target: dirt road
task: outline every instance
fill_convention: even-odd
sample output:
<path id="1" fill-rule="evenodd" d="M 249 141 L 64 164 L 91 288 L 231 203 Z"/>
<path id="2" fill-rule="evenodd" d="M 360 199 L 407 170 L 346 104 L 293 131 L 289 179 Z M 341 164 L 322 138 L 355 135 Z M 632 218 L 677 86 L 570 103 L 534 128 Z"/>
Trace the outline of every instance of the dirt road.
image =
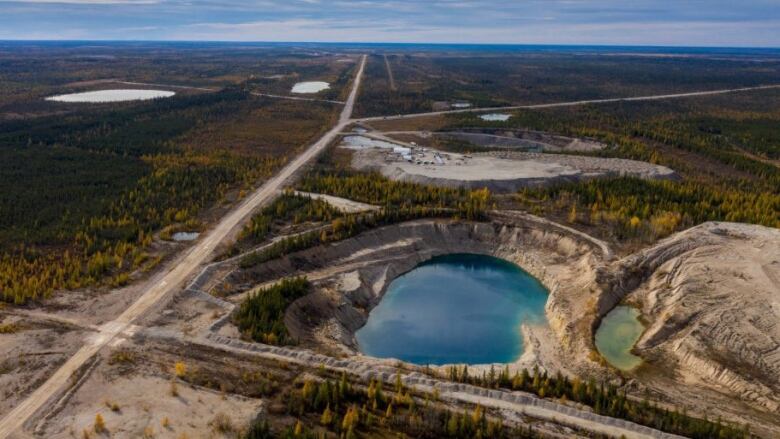
<path id="1" fill-rule="evenodd" d="M 397 88 L 393 74 L 393 72 L 386 54 L 382 56 L 384 56 L 384 60 L 388 76 L 389 86 L 391 91 L 395 91 L 398 89 Z"/>
<path id="2" fill-rule="evenodd" d="M 466 384 L 448 382 L 429 377 L 417 372 L 404 372 L 387 362 L 383 362 L 360 356 L 343 359 L 338 359 L 300 349 L 280 347 L 245 342 L 213 334 L 197 339 L 188 339 L 177 335 L 144 333 L 164 338 L 172 336 L 181 341 L 194 345 L 202 345 L 232 353 L 249 355 L 303 365 L 309 367 L 320 367 L 336 372 L 360 376 L 366 381 L 373 377 L 390 385 L 395 382 L 396 374 L 400 373 L 401 383 L 427 393 L 438 392 L 441 399 L 462 403 L 475 404 L 499 410 L 505 410 L 609 436 L 642 439 L 681 439 L 681 436 L 667 433 L 621 419 L 604 416 L 551 401 L 544 400 L 523 392 L 511 392 L 482 388 Z"/>
<path id="3" fill-rule="evenodd" d="M 278 99 L 299 101 L 314 102 L 332 103 L 333 104 L 341 105 L 346 104 L 342 101 L 332 100 L 291 96 L 254 92 L 249 93 L 254 96 L 271 98 Z"/>
<path id="4" fill-rule="evenodd" d="M 45 382 L 0 421 L 0 438 L 8 437 L 16 431 L 54 396 L 69 385 L 71 376 L 99 351 L 120 334 L 134 331 L 133 322 L 160 302 L 163 298 L 180 290 L 186 280 L 194 275 L 208 259 L 216 247 L 248 218 L 255 209 L 272 200 L 296 172 L 321 152 L 352 122 L 392 119 L 402 119 L 422 116 L 454 113 L 522 109 L 537 109 L 612 102 L 651 100 L 701 96 L 780 87 L 780 85 L 666 95 L 608 99 L 498 108 L 480 108 L 384 117 L 367 118 L 354 120 L 351 117 L 367 58 L 363 55 L 350 93 L 336 125 L 296 158 L 285 166 L 276 176 L 269 180 L 228 214 L 191 249 L 175 261 L 168 271 L 164 271 L 154 277 L 156 281 L 141 296 L 116 319 L 103 325 L 87 339 L 85 344 Z M 611 430 L 601 430 L 609 434 Z"/>
<path id="5" fill-rule="evenodd" d="M 166 88 L 187 89 L 204 91 L 209 92 L 215 92 L 220 90 L 217 88 L 199 87 L 195 86 L 177 85 L 168 84 L 150 83 L 137 82 L 127 81 L 111 81 L 121 84 L 143 86 Z"/>
<path id="6" fill-rule="evenodd" d="M 354 104 L 361 81 L 366 60 L 364 55 L 358 70 L 348 99 L 340 116 L 338 124 L 296 158 L 285 166 L 277 175 L 268 181 L 226 216 L 201 240 L 194 246 L 184 258 L 178 259 L 174 267 L 162 275 L 161 280 L 150 288 L 115 320 L 102 325 L 99 332 L 88 339 L 86 344 L 80 349 L 44 383 L 0 421 L 0 438 L 7 437 L 16 430 L 54 395 L 67 386 L 70 377 L 95 354 L 119 334 L 131 327 L 131 322 L 149 310 L 165 296 L 180 290 L 186 280 L 190 277 L 207 261 L 215 247 L 220 243 L 256 209 L 274 198 L 289 178 L 305 164 L 319 154 L 349 124 Z"/>
<path id="7" fill-rule="evenodd" d="M 345 198 L 337 197 L 325 194 L 307 192 L 295 191 L 295 194 L 301 196 L 310 198 L 314 200 L 321 200 L 329 204 L 333 207 L 345 213 L 355 213 L 380 210 L 379 206 L 363 203 Z"/>
<path id="8" fill-rule="evenodd" d="M 121 84 L 164 88 L 185 89 L 196 90 L 210 92 L 216 92 L 221 89 L 216 88 L 211 88 L 191 86 L 154 83 L 148 83 L 125 81 L 115 81 L 111 80 L 110 82 Z M 301 101 L 331 103 L 341 105 L 346 103 L 342 101 L 323 99 L 300 97 L 256 92 L 249 92 L 253 96 L 279 99 Z"/>
<path id="9" fill-rule="evenodd" d="M 672 94 L 617 98 L 587 100 L 553 103 L 543 104 L 480 108 L 472 108 L 431 112 L 386 116 L 371 117 L 356 119 L 355 122 L 366 122 L 386 120 L 395 120 L 408 119 L 420 117 L 462 113 L 506 111 L 524 109 L 540 109 L 605 103 L 658 100 L 715 95 L 721 94 L 770 89 L 780 88 L 780 84 L 750 87 L 705 91 Z"/>

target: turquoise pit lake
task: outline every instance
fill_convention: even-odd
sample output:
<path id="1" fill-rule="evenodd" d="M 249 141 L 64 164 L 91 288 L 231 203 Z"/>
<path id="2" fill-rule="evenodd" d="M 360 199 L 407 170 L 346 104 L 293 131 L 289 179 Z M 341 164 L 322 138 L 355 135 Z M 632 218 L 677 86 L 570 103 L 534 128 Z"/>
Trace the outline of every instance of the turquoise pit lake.
<path id="1" fill-rule="evenodd" d="M 431 365 L 508 363 L 516 360 L 523 353 L 523 342 L 520 329 L 522 324 L 546 324 L 544 309 L 549 292 L 538 280 L 517 266 L 507 261 L 490 256 L 470 254 L 451 254 L 433 258 L 394 280 L 389 286 L 381 302 L 371 311 L 366 325 L 356 333 L 357 343 L 364 354 L 380 358 L 396 358 L 410 363 Z"/>

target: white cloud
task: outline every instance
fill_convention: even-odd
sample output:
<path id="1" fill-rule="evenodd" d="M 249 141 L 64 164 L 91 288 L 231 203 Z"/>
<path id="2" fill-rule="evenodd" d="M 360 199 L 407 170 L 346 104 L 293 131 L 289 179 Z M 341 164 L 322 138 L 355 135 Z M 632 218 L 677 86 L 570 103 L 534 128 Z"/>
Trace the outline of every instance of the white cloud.
<path id="1" fill-rule="evenodd" d="M 44 4 L 63 4 L 86 5 L 113 5 L 117 4 L 121 5 L 130 4 L 147 5 L 160 3 L 160 0 L 13 0 L 12 3 L 21 3 Z"/>
<path id="2" fill-rule="evenodd" d="M 757 46 L 780 47 L 780 8 L 776 8 L 777 0 L 744 0 L 737 5 L 731 0 L 701 0 L 686 2 L 675 0 L 489 0 L 114 0 L 0 0 L 0 35 L 18 38 L 44 30 L 62 29 L 63 34 L 74 28 L 86 32 L 86 39 L 137 39 L 166 40 L 389 42 L 563 44 Z"/>
<path id="3" fill-rule="evenodd" d="M 780 28 L 780 20 L 741 22 L 712 21 L 706 22 L 633 22 L 572 24 L 546 20 L 525 21 L 514 25 L 494 25 L 454 27 L 419 23 L 409 23 L 398 20 L 289 19 L 285 20 L 263 20 L 239 23 L 205 22 L 176 27 L 169 34 L 170 38 L 180 40 L 251 41 L 380 42 L 419 43 L 495 43 L 518 44 L 592 44 L 615 45 L 656 45 L 751 46 L 777 46 L 780 42 L 776 30 Z M 752 32 L 745 32 L 748 27 Z"/>

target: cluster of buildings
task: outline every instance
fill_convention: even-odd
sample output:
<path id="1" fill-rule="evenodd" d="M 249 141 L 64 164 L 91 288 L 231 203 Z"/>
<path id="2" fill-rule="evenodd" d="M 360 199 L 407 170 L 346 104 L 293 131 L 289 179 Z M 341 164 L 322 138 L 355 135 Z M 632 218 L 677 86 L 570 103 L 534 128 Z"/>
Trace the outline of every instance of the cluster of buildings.
<path id="1" fill-rule="evenodd" d="M 430 165 L 443 166 L 449 163 L 453 163 L 460 166 L 468 156 L 458 156 L 453 158 L 451 154 L 445 153 L 427 148 L 421 147 L 412 142 L 410 147 L 406 147 L 398 146 L 393 148 L 393 152 L 387 156 L 387 161 L 394 162 L 404 161 L 410 163 L 420 165 Z"/>

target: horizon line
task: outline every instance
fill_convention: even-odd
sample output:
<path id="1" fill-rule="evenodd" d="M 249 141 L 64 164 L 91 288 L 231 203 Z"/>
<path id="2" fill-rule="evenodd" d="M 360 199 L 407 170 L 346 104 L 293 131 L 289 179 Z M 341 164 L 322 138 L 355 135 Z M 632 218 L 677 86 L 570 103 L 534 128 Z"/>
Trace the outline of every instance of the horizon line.
<path id="1" fill-rule="evenodd" d="M 184 40 L 172 39 L 150 40 L 112 39 L 101 39 L 0 39 L 2 43 L 84 43 L 94 42 L 109 43 L 191 43 L 214 44 L 269 44 L 288 45 L 292 44 L 323 45 L 364 45 L 429 46 L 470 46 L 474 47 L 489 46 L 522 47 L 531 47 L 614 48 L 662 48 L 685 49 L 743 49 L 780 50 L 780 46 L 746 46 L 696 45 L 620 44 L 606 44 L 602 43 L 592 44 L 532 43 L 474 43 L 452 42 L 392 42 L 370 41 L 359 42 L 351 41 L 274 41 L 252 40 Z"/>

